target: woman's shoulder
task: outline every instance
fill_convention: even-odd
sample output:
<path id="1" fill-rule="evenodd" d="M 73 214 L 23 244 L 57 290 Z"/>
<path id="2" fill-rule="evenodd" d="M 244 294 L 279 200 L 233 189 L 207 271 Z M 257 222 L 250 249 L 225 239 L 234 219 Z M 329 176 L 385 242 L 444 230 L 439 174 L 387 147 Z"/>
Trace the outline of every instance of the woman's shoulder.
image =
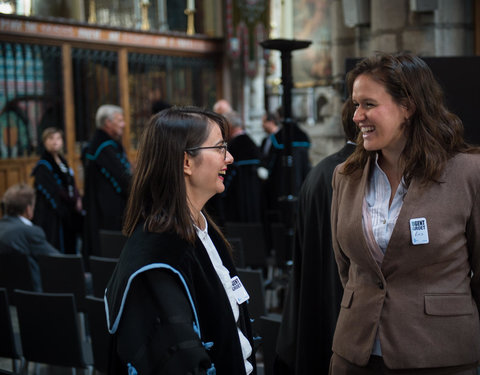
<path id="1" fill-rule="evenodd" d="M 448 162 L 449 166 L 455 168 L 460 168 L 466 172 L 476 172 L 480 171 L 480 151 L 475 153 L 459 153 L 452 157 Z"/>
<path id="2" fill-rule="evenodd" d="M 443 172 L 443 177 L 441 180 L 459 181 L 463 181 L 465 183 L 469 182 L 471 183 L 480 185 L 480 153 L 459 153 L 454 156 L 448 160 L 446 167 Z"/>
<path id="3" fill-rule="evenodd" d="M 177 263 L 191 250 L 192 246 L 186 241 L 180 238 L 177 234 L 168 232 L 152 232 L 146 229 L 143 223 L 138 225 L 132 235 L 127 239 L 124 250 L 129 257 L 142 259 L 149 262 L 163 262 L 167 261 Z"/>
<path id="4" fill-rule="evenodd" d="M 353 181 L 357 183 L 359 179 L 360 179 L 368 166 L 369 162 L 362 168 L 358 168 L 352 171 L 347 173 L 346 170 L 347 162 L 349 161 L 344 161 L 336 166 L 333 174 L 333 178 L 338 181 L 344 181 L 345 183 Z"/>

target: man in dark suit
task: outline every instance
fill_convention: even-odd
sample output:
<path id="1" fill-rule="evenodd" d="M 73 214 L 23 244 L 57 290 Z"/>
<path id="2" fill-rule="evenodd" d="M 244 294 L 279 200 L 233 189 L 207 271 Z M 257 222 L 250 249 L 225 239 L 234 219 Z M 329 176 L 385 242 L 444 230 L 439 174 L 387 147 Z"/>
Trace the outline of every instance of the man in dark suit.
<path id="1" fill-rule="evenodd" d="M 293 271 L 289 284 L 277 346 L 277 357 L 276 366 L 278 375 L 287 375 L 327 374 L 332 353 L 331 346 L 343 290 L 339 277 L 332 246 L 330 216 L 332 193 L 332 178 L 335 167 L 344 161 L 355 150 L 356 127 L 352 120 L 354 108 L 351 102 L 345 102 L 342 112 L 342 123 L 347 142 L 342 149 L 319 162 L 309 173 L 302 186 L 299 196 L 299 209 L 297 219 L 293 260 L 294 262 Z"/>
<path id="2" fill-rule="evenodd" d="M 29 260 L 32 277 L 34 282 L 35 290 L 41 290 L 40 276 L 36 257 L 40 255 L 59 254 L 59 251 L 49 244 L 42 228 L 34 224 L 30 221 L 33 216 L 35 200 L 35 190 L 26 184 L 18 184 L 10 187 L 4 194 L 2 201 L 5 216 L 0 221 L 0 253 L 17 252 L 26 254 Z"/>

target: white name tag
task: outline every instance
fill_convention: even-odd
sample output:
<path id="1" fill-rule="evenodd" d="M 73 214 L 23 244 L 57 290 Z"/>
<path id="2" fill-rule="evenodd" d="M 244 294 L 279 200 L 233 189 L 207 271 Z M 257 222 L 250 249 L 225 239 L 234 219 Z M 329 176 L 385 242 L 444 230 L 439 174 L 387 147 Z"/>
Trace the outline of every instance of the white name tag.
<path id="1" fill-rule="evenodd" d="M 241 304 L 249 300 L 249 296 L 238 276 L 233 276 L 235 277 L 231 278 L 232 284 L 232 289 L 236 300 L 238 304 Z"/>
<path id="2" fill-rule="evenodd" d="M 413 245 L 428 244 L 429 242 L 427 222 L 425 218 L 415 218 L 410 220 L 410 224 L 411 236 Z"/>

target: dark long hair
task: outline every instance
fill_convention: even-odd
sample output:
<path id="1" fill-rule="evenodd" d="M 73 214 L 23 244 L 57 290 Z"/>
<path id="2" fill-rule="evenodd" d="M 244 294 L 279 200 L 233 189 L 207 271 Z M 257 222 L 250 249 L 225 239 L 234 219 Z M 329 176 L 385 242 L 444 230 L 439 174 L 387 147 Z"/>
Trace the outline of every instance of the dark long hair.
<path id="1" fill-rule="evenodd" d="M 353 84 L 357 77 L 363 74 L 367 75 L 383 86 L 396 103 L 412 110 L 412 115 L 405 125 L 406 145 L 402 153 L 401 158 L 405 166 L 404 175 L 405 181 L 408 187 L 413 177 L 419 178 L 422 184 L 437 181 L 444 169 L 448 159 L 460 152 L 479 152 L 479 150 L 465 143 L 463 136 L 463 125 L 459 117 L 448 111 L 445 105 L 443 91 L 427 64 L 419 57 L 406 53 L 401 53 L 396 55 L 380 53 L 374 56 L 366 58 L 359 62 L 347 75 L 347 85 L 351 99 Z M 368 152 L 363 146 L 363 138 L 360 133 L 357 139 L 357 148 L 347 161 L 343 170 L 344 174 L 350 175 L 364 168 L 370 156 L 376 152 Z"/>
<path id="2" fill-rule="evenodd" d="M 173 107 L 164 110 L 151 117 L 143 133 L 139 144 L 137 164 L 133 177 L 132 186 L 126 209 L 125 221 L 123 231 L 127 236 L 131 235 L 139 223 L 144 222 L 145 230 L 153 232 L 170 232 L 175 233 L 183 239 L 191 243 L 195 242 L 196 234 L 187 201 L 187 196 L 183 170 L 184 154 L 186 149 L 200 146 L 208 137 L 212 126 L 218 125 L 225 140 L 228 136 L 228 126 L 222 115 L 195 107 Z M 189 155 L 196 156 L 199 151 L 190 151 Z M 217 229 L 215 224 L 209 219 L 210 224 Z"/>

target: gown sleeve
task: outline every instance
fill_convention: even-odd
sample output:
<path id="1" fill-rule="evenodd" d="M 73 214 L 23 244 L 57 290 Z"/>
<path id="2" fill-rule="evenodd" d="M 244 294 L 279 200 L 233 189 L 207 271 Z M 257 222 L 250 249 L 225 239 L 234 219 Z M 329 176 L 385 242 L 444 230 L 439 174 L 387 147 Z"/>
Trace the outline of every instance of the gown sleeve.
<path id="1" fill-rule="evenodd" d="M 146 374 L 179 375 L 190 374 L 195 375 L 206 374 L 211 365 L 211 361 L 205 348 L 199 337 L 191 305 L 185 290 L 176 276 L 168 271 L 162 270 L 151 270 L 137 276 L 128 295 L 116 340 L 117 354 L 122 363 L 130 369 L 134 367 L 138 374 Z"/>

